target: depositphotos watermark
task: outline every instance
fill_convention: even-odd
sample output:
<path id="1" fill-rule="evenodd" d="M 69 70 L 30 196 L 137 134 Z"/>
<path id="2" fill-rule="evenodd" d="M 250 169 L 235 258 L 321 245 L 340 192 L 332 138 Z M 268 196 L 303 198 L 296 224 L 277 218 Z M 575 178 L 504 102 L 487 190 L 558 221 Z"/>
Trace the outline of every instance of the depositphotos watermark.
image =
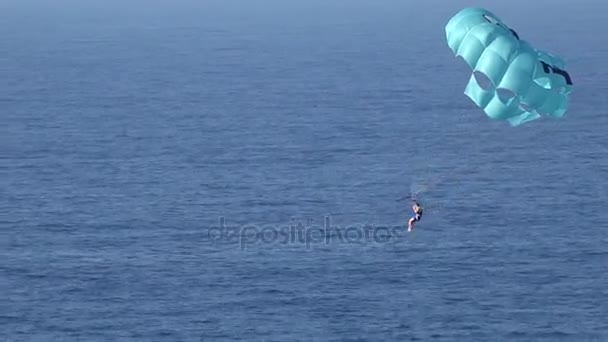
<path id="1" fill-rule="evenodd" d="M 407 225 L 376 225 L 372 224 L 354 225 L 343 227 L 331 225 L 331 216 L 326 216 L 322 225 L 316 225 L 299 221 L 293 221 L 289 224 L 284 226 L 267 225 L 261 226 L 249 224 L 245 225 L 228 225 L 224 217 L 219 217 L 219 226 L 211 227 L 207 230 L 207 238 L 216 244 L 238 244 L 240 248 L 263 244 L 294 245 L 302 245 L 308 248 L 314 245 L 346 244 L 357 245 L 374 243 L 379 244 L 386 243 L 395 238 L 407 234 Z"/>

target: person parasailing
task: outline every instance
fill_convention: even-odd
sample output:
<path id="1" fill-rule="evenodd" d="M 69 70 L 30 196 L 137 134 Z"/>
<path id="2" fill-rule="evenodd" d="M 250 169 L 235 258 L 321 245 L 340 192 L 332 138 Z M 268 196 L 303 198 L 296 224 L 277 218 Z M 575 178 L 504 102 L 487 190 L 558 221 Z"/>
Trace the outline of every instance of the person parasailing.
<path id="1" fill-rule="evenodd" d="M 412 199 L 413 204 L 412 206 L 413 214 L 411 218 L 409 219 L 408 224 L 408 232 L 411 232 L 414 228 L 415 221 L 416 222 L 417 222 L 421 220 L 423 212 L 423 209 L 419 202 L 415 199 Z"/>

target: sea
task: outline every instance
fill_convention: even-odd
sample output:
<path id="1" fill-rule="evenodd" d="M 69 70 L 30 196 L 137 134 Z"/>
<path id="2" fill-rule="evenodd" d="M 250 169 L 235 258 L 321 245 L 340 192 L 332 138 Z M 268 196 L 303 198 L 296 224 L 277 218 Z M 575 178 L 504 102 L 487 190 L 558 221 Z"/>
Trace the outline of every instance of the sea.
<path id="1" fill-rule="evenodd" d="M 56 0 L 1 0 L 0 11 L 0 341 L 587 341 L 608 341 L 608 34 L 608 2 L 597 0 L 564 1 L 368 0 Z M 469 5 L 489 9 L 535 47 L 562 57 L 574 83 L 568 111 L 562 119 L 544 118 L 516 127 L 488 118 L 463 92 L 472 70 L 447 47 L 444 26 L 453 15 Z M 412 195 L 425 207 L 422 219 L 408 234 Z"/>

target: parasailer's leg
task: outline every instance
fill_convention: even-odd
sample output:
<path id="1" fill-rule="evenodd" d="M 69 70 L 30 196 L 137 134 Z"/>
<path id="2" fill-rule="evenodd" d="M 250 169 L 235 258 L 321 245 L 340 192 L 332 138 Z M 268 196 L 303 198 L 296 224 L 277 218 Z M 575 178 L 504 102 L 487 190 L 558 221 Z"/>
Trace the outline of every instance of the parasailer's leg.
<path id="1" fill-rule="evenodd" d="M 414 214 L 410 219 L 408 222 L 408 232 L 412 231 L 414 228 L 414 223 L 420 221 L 421 219 L 421 215 L 417 213 L 414 213 Z"/>
<path id="2" fill-rule="evenodd" d="M 418 221 L 416 217 L 412 217 L 408 222 L 408 232 L 412 231 L 414 228 L 414 222 Z"/>

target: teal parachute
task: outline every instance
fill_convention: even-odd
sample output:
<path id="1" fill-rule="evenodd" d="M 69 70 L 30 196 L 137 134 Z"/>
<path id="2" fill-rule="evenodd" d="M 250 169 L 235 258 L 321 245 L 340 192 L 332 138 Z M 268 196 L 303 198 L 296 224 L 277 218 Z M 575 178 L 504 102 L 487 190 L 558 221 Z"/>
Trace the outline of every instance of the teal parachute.
<path id="1" fill-rule="evenodd" d="M 517 33 L 506 25 L 497 17 L 489 11 L 479 8 L 465 8 L 450 19 L 445 28 L 447 43 L 456 56 L 463 58 L 473 71 L 464 93 L 492 119 L 508 121 L 513 127 L 546 116 L 557 118 L 563 117 L 568 107 L 569 95 L 573 89 L 570 75 L 564 70 L 565 62 L 557 56 L 537 49 L 519 37 Z"/>

